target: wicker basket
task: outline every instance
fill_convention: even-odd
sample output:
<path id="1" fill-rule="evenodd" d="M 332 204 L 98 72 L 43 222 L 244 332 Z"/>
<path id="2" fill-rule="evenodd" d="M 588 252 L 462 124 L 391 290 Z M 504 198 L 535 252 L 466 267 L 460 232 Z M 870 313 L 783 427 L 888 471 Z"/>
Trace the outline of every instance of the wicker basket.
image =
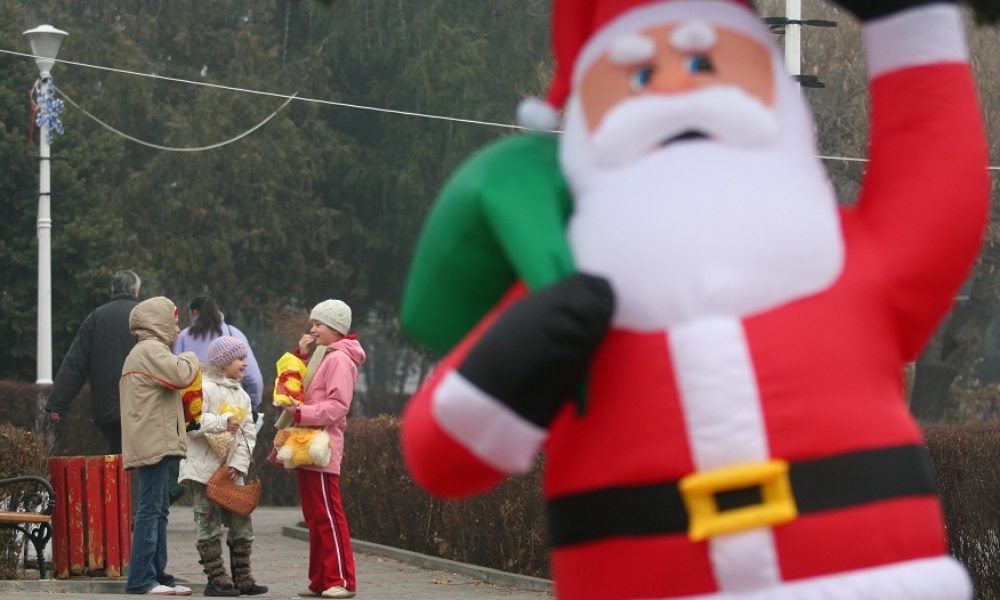
<path id="1" fill-rule="evenodd" d="M 213 474 L 207 483 L 207 497 L 223 508 L 235 514 L 248 517 L 255 509 L 259 502 L 261 486 L 259 481 L 237 485 L 230 477 L 227 468 L 223 463 Z"/>
<path id="2" fill-rule="evenodd" d="M 243 516 L 249 516 L 255 509 L 259 502 L 261 489 L 260 481 L 249 482 L 250 471 L 253 466 L 251 462 L 247 475 L 244 479 L 243 485 L 239 485 L 230 478 L 228 468 L 224 462 L 216 470 L 206 484 L 206 494 L 208 499 L 230 512 Z M 247 449 L 252 461 L 252 454 L 248 442 L 244 439 Z"/>

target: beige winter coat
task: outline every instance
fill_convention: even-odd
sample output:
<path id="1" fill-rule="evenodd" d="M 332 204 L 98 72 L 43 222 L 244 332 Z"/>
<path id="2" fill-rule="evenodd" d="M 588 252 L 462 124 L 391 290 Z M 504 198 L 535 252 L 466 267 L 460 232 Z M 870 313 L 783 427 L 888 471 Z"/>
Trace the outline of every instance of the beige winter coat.
<path id="1" fill-rule="evenodd" d="M 139 340 L 125 360 L 120 381 L 122 442 L 124 467 L 128 469 L 156 464 L 168 456 L 185 457 L 186 437 L 180 391 L 192 383 L 199 370 L 199 360 L 193 352 L 185 352 L 176 357 L 171 351 L 171 346 L 177 334 L 175 305 L 166 297 L 155 297 L 139 303 L 130 313 L 129 329 Z"/>
<path id="2" fill-rule="evenodd" d="M 188 433 L 187 457 L 180 462 L 178 481 L 194 481 L 205 484 L 223 462 L 211 448 L 205 438 L 206 433 L 226 432 L 227 428 L 227 421 L 234 413 L 221 410 L 224 404 L 246 410 L 246 414 L 240 425 L 239 431 L 234 433 L 234 443 L 225 464 L 246 475 L 250 463 L 252 452 L 256 442 L 256 433 L 251 413 L 251 399 L 241 386 L 239 381 L 225 377 L 219 368 L 210 365 L 203 368 L 203 401 L 200 428 Z"/>

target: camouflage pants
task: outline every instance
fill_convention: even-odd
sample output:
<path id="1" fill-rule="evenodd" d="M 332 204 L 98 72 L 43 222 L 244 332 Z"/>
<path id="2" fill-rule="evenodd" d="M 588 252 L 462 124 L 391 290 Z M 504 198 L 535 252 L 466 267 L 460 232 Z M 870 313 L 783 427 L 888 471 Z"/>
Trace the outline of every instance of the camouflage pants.
<path id="1" fill-rule="evenodd" d="M 227 543 L 232 544 L 239 541 L 253 541 L 252 521 L 250 517 L 231 513 L 209 500 L 206 494 L 206 485 L 191 480 L 184 483 L 189 486 L 193 502 L 194 518 L 198 541 L 209 540 L 221 537 L 223 524 L 229 530 Z"/>

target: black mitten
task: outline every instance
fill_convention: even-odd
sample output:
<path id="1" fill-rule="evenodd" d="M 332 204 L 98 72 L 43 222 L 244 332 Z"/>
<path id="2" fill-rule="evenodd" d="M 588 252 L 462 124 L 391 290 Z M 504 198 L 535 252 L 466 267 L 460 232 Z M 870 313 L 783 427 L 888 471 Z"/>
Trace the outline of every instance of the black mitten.
<path id="1" fill-rule="evenodd" d="M 562 405 L 571 395 L 584 378 L 591 358 L 608 330 L 614 306 L 613 294 L 608 282 L 601 278 L 583 274 L 576 274 L 514 303 L 488 330 L 472 349 L 458 369 L 464 378 L 526 419 L 542 427 L 547 427 Z"/>
<path id="2" fill-rule="evenodd" d="M 914 7 L 935 4 L 954 4 L 955 0 L 833 0 L 839 5 L 856 16 L 862 22 L 887 16 Z"/>

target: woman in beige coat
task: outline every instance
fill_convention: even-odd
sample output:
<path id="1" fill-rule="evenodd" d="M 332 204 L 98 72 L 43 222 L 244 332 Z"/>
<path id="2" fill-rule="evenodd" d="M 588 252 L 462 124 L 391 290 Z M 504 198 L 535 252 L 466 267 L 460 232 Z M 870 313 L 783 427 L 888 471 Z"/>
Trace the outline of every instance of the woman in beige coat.
<path id="1" fill-rule="evenodd" d="M 180 391 L 194 382 L 199 370 L 199 362 L 195 354 L 187 351 L 179 356 L 172 355 L 171 346 L 179 331 L 177 323 L 178 308 L 166 297 L 155 297 L 139 303 L 130 313 L 129 328 L 138 341 L 125 360 L 120 383 L 123 460 L 126 469 L 136 469 L 139 477 L 139 500 L 133 528 L 131 561 L 126 591 L 133 594 L 168 595 L 190 595 L 191 589 L 176 583 L 174 577 L 165 571 L 167 561 L 166 532 L 169 509 L 169 469 L 166 458 L 186 456 L 186 437 Z"/>

